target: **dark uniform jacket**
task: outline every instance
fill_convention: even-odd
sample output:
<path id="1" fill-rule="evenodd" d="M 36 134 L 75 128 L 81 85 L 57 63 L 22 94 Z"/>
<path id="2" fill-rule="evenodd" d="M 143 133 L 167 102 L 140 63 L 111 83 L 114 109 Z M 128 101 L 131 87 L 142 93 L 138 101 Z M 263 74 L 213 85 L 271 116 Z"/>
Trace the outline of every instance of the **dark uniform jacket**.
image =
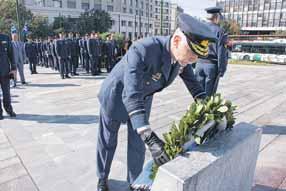
<path id="1" fill-rule="evenodd" d="M 204 63 L 208 63 L 217 64 L 218 66 L 218 71 L 222 73 L 223 73 L 226 71 L 228 58 L 227 57 L 227 50 L 226 46 L 227 40 L 227 36 L 223 28 L 222 28 L 218 25 L 213 23 L 209 23 L 209 26 L 211 30 L 212 30 L 214 34 L 217 34 L 218 41 L 215 43 L 211 43 L 209 46 L 209 53 L 207 58 L 205 59 L 199 59 L 198 62 Z"/>
<path id="2" fill-rule="evenodd" d="M 69 39 L 67 40 L 68 44 L 71 57 L 75 57 L 79 56 L 80 48 L 79 49 L 79 44 L 77 39 Z"/>
<path id="3" fill-rule="evenodd" d="M 117 48 L 116 44 L 117 43 L 113 40 L 109 41 L 106 41 L 105 44 L 105 51 L 107 56 L 111 57 L 115 57 L 116 55 Z"/>
<path id="4" fill-rule="evenodd" d="M 4 77 L 9 76 L 9 72 L 12 70 L 16 70 L 16 67 L 13 56 L 13 51 L 12 44 L 10 39 L 7 35 L 1 34 L 0 35 L 0 77 Z"/>
<path id="5" fill-rule="evenodd" d="M 56 40 L 55 44 L 55 48 L 57 56 L 64 59 L 68 58 L 70 55 L 70 51 L 68 46 L 68 42 L 65 40 L 58 39 L 60 40 Z"/>
<path id="6" fill-rule="evenodd" d="M 53 42 L 54 41 L 51 41 L 47 42 L 47 53 L 49 56 L 53 56 L 54 49 Z"/>
<path id="7" fill-rule="evenodd" d="M 39 51 L 38 47 L 38 43 L 37 45 L 35 42 L 26 42 L 25 45 L 26 56 L 29 58 L 37 58 L 38 54 L 38 49 Z"/>
<path id="8" fill-rule="evenodd" d="M 112 119 L 126 121 L 129 117 L 134 129 L 142 127 L 149 124 L 145 104 L 146 100 L 152 98 L 153 94 L 162 90 L 171 84 L 179 73 L 180 65 L 177 63 L 171 65 L 170 41 L 171 37 L 150 37 L 136 42 L 132 45 L 127 53 L 113 69 L 109 75 L 102 84 L 100 92 L 98 96 L 103 112 Z M 205 96 L 205 93 L 195 78 L 190 64 L 181 71 L 180 75 L 190 92 L 194 98 L 200 98 Z"/>
<path id="9" fill-rule="evenodd" d="M 81 54 L 86 54 L 87 52 L 87 45 L 85 39 L 80 39 L 79 41 L 79 45 Z"/>
<path id="10" fill-rule="evenodd" d="M 87 47 L 89 55 L 92 56 L 100 56 L 101 54 L 101 44 L 99 40 L 97 39 L 88 39 L 87 43 Z"/>

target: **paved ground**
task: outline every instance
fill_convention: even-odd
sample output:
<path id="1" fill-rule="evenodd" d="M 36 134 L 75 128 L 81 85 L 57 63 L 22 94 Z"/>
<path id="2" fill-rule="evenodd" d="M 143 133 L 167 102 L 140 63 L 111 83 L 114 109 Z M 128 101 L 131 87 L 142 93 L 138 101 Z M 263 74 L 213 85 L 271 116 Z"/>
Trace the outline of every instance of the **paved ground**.
<path id="1" fill-rule="evenodd" d="M 60 80 L 59 75 L 49 69 L 39 68 L 39 74 L 31 76 L 27 71 L 28 86 L 20 86 L 12 91 L 14 107 L 19 116 L 15 119 L 7 118 L 0 122 L 0 191 L 95 191 L 97 180 L 95 165 L 96 135 L 97 137 L 99 104 L 96 97 L 104 76 L 95 77 L 81 76 L 71 79 Z M 221 83 L 220 90 L 225 96 L 239 106 L 238 121 L 250 122 L 262 126 L 264 130 L 253 191 L 286 191 L 286 70 L 286 66 L 231 66 L 227 74 Z M 151 125 L 156 132 L 161 133 L 167 130 L 171 122 L 180 118 L 192 100 L 179 78 L 167 89 L 155 96 L 151 118 Z M 126 133 L 126 127 L 122 126 L 119 137 L 117 150 L 110 178 L 111 191 L 119 191 L 128 189 L 125 181 L 126 173 Z M 151 157 L 147 153 L 147 158 Z"/>

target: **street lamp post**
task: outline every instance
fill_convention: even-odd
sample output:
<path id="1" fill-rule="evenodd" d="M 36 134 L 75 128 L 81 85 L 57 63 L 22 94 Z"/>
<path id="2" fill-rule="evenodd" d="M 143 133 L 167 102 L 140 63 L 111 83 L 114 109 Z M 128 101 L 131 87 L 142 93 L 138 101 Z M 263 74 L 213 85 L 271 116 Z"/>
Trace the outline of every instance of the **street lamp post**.
<path id="1" fill-rule="evenodd" d="M 161 16 L 160 14 L 161 19 L 159 20 L 161 20 L 160 27 L 160 32 L 162 36 L 163 34 L 163 0 L 161 0 Z"/>
<path id="2" fill-rule="evenodd" d="M 20 21 L 19 8 L 19 4 L 18 0 L 16 0 L 16 12 L 17 18 L 18 32 L 19 39 L 21 40 L 20 25 Z"/>

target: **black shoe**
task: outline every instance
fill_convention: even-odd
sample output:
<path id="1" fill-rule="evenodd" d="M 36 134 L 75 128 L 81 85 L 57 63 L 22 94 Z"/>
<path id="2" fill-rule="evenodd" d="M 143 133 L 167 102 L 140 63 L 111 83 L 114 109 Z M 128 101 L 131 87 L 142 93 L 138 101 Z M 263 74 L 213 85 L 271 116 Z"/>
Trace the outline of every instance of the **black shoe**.
<path id="1" fill-rule="evenodd" d="M 24 81 L 23 83 L 22 81 L 22 85 L 26 85 L 28 83 Z"/>
<path id="2" fill-rule="evenodd" d="M 65 78 L 72 78 L 68 75 L 65 75 Z"/>
<path id="3" fill-rule="evenodd" d="M 3 120 L 4 118 L 2 114 L 0 114 L 0 120 Z"/>
<path id="4" fill-rule="evenodd" d="M 16 113 L 13 111 L 7 111 L 8 115 L 11 117 L 16 117 Z"/>
<path id="5" fill-rule="evenodd" d="M 74 76 L 79 76 L 79 74 L 77 73 L 73 73 Z"/>
<path id="6" fill-rule="evenodd" d="M 107 180 L 105 179 L 99 179 L 98 182 L 97 191 L 109 191 L 108 185 L 107 184 Z"/>

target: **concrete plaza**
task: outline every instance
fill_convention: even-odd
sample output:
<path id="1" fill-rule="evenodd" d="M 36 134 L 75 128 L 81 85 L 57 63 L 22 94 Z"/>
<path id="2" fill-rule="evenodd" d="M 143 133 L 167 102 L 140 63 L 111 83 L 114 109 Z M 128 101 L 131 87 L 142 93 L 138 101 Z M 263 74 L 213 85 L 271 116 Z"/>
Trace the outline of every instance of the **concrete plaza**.
<path id="1" fill-rule="evenodd" d="M 0 122 L 0 191 L 96 191 L 97 181 L 95 164 L 96 160 L 96 147 L 98 123 L 98 117 L 100 105 L 97 99 L 97 94 L 106 75 L 93 77 L 82 74 L 71 79 L 61 80 L 58 73 L 46 68 L 38 68 L 39 75 L 30 75 L 26 66 L 26 77 L 29 84 L 25 86 L 20 86 L 11 90 L 14 109 L 18 116 L 13 119 L 6 116 L 4 120 Z M 263 127 L 263 134 L 257 166 L 253 191 L 286 191 L 286 79 L 286 66 L 250 66 L 230 65 L 226 75 L 221 81 L 219 90 L 226 98 L 231 100 L 239 107 L 237 115 L 237 122 L 248 122 Z M 159 134 L 167 131 L 173 121 L 179 119 L 193 100 L 179 77 L 171 86 L 156 95 L 153 102 L 151 117 L 151 126 Z M 127 126 L 122 125 L 119 135 L 117 149 L 110 176 L 110 182 L 111 191 L 120 191 L 127 190 L 128 186 L 126 182 L 127 146 Z M 146 160 L 150 159 L 150 153 L 146 152 Z"/>

